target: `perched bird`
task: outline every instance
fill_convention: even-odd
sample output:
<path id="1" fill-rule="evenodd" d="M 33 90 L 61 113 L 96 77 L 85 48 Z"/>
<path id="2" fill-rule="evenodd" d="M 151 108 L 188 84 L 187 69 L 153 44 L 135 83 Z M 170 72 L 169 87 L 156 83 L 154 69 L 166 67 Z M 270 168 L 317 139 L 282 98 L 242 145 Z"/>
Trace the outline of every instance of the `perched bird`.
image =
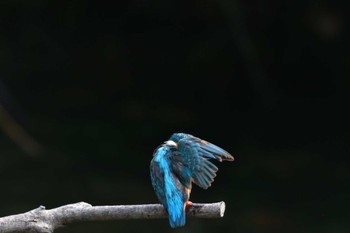
<path id="1" fill-rule="evenodd" d="M 186 206 L 190 204 L 189 199 L 192 186 L 192 182 L 204 189 L 210 187 L 218 170 L 216 166 L 207 159 L 215 159 L 221 162 L 222 160 L 233 161 L 234 157 L 224 150 L 213 144 L 189 134 L 181 133 L 174 133 L 171 137 L 156 149 L 153 154 L 153 158 L 150 164 L 150 172 L 152 184 L 158 199 L 165 208 L 168 214 L 170 226 L 173 228 L 184 226 L 186 217 L 185 210 Z"/>

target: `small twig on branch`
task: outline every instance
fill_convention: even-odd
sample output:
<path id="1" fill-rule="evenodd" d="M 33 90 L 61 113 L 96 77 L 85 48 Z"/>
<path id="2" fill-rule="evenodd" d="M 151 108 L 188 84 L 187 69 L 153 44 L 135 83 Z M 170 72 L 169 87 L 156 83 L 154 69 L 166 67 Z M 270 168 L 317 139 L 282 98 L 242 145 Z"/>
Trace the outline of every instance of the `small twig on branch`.
<path id="1" fill-rule="evenodd" d="M 132 205 L 99 206 L 93 206 L 84 202 L 78 202 L 80 203 L 71 204 L 48 210 L 43 206 L 25 213 L 4 217 L 0 218 L 0 233 L 29 232 L 52 233 L 56 229 L 62 227 L 71 223 L 91 221 L 102 221 L 128 219 L 151 219 L 166 218 L 167 215 L 162 205 L 158 204 Z M 186 208 L 187 216 L 191 217 L 206 218 L 218 218 L 223 217 L 225 210 L 225 202 L 219 202 L 215 203 L 198 204 L 194 203 Z"/>

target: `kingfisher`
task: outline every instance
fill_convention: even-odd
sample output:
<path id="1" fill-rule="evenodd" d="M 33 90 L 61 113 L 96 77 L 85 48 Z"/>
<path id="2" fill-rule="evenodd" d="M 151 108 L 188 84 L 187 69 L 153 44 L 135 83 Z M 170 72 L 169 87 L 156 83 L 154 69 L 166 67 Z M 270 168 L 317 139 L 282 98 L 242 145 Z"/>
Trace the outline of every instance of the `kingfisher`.
<path id="1" fill-rule="evenodd" d="M 186 218 L 185 207 L 192 204 L 189 200 L 192 187 L 192 182 L 204 189 L 209 188 L 215 177 L 218 170 L 217 166 L 208 160 L 212 158 L 221 162 L 225 160 L 230 161 L 234 160 L 233 156 L 221 148 L 211 143 L 186 133 L 174 133 L 169 139 L 155 149 L 150 165 L 150 173 L 152 185 L 159 200 L 166 210 L 168 214 L 170 227 L 174 228 L 181 227 L 185 225 Z"/>

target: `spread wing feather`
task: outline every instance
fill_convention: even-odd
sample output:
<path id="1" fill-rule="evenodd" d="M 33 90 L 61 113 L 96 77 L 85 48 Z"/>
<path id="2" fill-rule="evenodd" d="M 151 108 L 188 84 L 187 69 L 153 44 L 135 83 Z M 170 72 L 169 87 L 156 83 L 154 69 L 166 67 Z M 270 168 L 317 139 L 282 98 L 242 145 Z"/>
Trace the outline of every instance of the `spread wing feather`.
<path id="1" fill-rule="evenodd" d="M 178 133 L 171 136 L 170 140 L 174 140 L 177 144 L 177 148 L 178 152 L 172 156 L 173 163 L 172 164 L 172 168 L 174 172 L 179 178 L 179 179 L 186 187 L 190 187 L 191 180 L 196 184 L 202 188 L 206 189 L 211 186 L 211 184 L 214 180 L 218 168 L 212 163 L 207 159 L 215 159 L 221 162 L 221 161 L 225 160 L 232 161 L 233 157 L 227 152 L 221 148 L 213 144 L 188 134 Z"/>

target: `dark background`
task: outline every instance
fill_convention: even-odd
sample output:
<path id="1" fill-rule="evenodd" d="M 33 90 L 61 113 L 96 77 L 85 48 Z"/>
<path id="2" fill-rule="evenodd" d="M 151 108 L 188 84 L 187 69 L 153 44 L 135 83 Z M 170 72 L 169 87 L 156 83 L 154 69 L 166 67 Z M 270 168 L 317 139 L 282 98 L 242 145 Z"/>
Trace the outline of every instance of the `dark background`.
<path id="1" fill-rule="evenodd" d="M 189 219 L 186 227 L 176 232 L 318 232 L 348 232 L 350 225 L 349 115 L 348 108 L 350 63 L 347 8 L 343 1 L 274 1 L 199 0 L 187 1 L 154 0 L 149 1 L 139 0 L 102 2 L 82 1 L 36 1 L 2 0 L 0 6 L 0 216 L 28 211 L 41 205 L 51 208 L 83 200 L 94 205 L 156 203 L 157 200 L 150 184 L 149 165 L 153 150 L 174 132 L 187 132 L 218 145 L 235 155 L 235 162 L 221 164 L 215 183 L 207 192 L 194 187 L 191 198 L 192 202 L 213 202 L 225 200 L 227 207 L 224 219 Z M 165 219 L 144 221 L 123 221 L 78 224 L 61 229 L 56 232 L 173 232 Z"/>

